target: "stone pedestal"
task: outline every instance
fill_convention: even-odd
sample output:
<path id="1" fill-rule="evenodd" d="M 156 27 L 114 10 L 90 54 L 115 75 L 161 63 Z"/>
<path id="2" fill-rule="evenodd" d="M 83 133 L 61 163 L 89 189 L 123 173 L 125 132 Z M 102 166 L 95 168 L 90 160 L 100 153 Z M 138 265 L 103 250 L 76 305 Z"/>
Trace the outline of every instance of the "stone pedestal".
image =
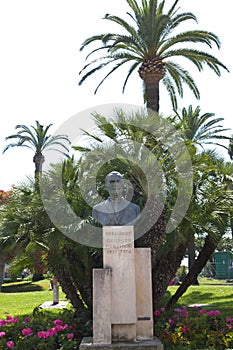
<path id="1" fill-rule="evenodd" d="M 53 282 L 53 305 L 55 305 L 59 304 L 59 286 L 57 280 L 54 279 Z"/>
<path id="2" fill-rule="evenodd" d="M 112 341 L 125 341 L 134 340 L 136 337 L 136 292 L 135 269 L 134 244 L 134 232 L 132 226 L 108 226 L 103 228 L 103 264 L 104 268 L 111 268 L 112 272 L 111 289 L 111 313 L 112 335 Z"/>
<path id="3" fill-rule="evenodd" d="M 152 269 L 151 264 L 151 248 L 135 248 L 135 265 L 136 287 L 136 303 L 137 317 L 136 328 L 137 340 L 153 339 L 153 317 L 152 294 L 152 278 L 151 273 Z"/>
<path id="4" fill-rule="evenodd" d="M 133 226 L 105 226 L 103 229 L 103 269 L 93 269 L 93 338 L 84 339 L 80 346 L 80 350 L 86 348 L 103 350 L 108 349 L 154 349 L 163 350 L 163 345 L 157 338 L 153 337 L 152 285 L 151 270 L 151 252 L 150 248 L 134 248 L 134 231 Z"/>
<path id="5" fill-rule="evenodd" d="M 159 340 L 159 339 L 155 337 L 151 340 L 147 340 L 135 342 L 121 342 L 113 343 L 109 345 L 107 345 L 101 344 L 103 345 L 93 344 L 92 338 L 84 338 L 81 343 L 79 349 L 81 350 L 85 350 L 89 349 L 94 350 L 108 350 L 112 349 L 117 350 L 164 350 L 164 346 L 163 345 Z"/>
<path id="6" fill-rule="evenodd" d="M 96 300 L 93 304 L 93 342 L 96 344 L 111 344 L 112 337 L 111 324 L 111 269 L 93 269 L 93 300 Z"/>

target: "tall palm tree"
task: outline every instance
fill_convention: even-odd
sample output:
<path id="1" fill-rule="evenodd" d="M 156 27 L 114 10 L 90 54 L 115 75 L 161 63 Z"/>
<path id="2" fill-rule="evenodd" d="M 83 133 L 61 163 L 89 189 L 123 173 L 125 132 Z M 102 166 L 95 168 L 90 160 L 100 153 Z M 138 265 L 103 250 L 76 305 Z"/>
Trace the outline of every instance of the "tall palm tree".
<path id="1" fill-rule="evenodd" d="M 100 46 L 92 50 L 87 57 L 88 58 L 93 54 L 103 50 L 105 54 L 94 59 L 83 67 L 80 73 L 83 75 L 79 83 L 80 85 L 90 76 L 97 71 L 110 65 L 111 67 L 109 71 L 97 86 L 95 93 L 108 76 L 126 63 L 130 63 L 131 65 L 123 85 L 123 92 L 130 76 L 137 69 L 140 76 L 143 82 L 147 107 L 155 111 L 159 112 L 159 84 L 161 80 L 164 84 L 169 94 L 174 109 L 177 110 L 177 92 L 180 97 L 183 97 L 183 84 L 187 85 L 194 94 L 196 98 L 200 97 L 198 88 L 189 72 L 179 64 L 169 59 L 182 57 L 192 62 L 200 72 L 206 65 L 219 76 L 221 75 L 220 68 L 227 70 L 229 69 L 215 57 L 206 52 L 199 49 L 201 43 L 211 48 L 214 43 L 220 49 L 220 42 L 218 37 L 214 33 L 201 30 L 190 30 L 177 33 L 177 27 L 189 20 L 197 21 L 195 15 L 189 12 L 182 13 L 178 13 L 177 5 L 180 0 L 176 0 L 170 9 L 166 13 L 164 9 L 166 0 L 160 2 L 156 0 L 141 0 L 141 6 L 137 0 L 126 0 L 130 8 L 131 12 L 127 12 L 129 21 L 114 15 L 106 14 L 104 18 L 117 24 L 121 33 L 123 28 L 124 34 L 115 33 L 106 33 L 92 36 L 86 39 L 81 46 L 80 50 L 95 42 L 100 42 Z M 198 44 L 198 50 L 192 47 Z M 183 47 L 185 43 L 188 47 Z"/>
<path id="2" fill-rule="evenodd" d="M 35 178 L 37 179 L 40 175 L 42 171 L 42 165 L 45 159 L 43 153 L 44 149 L 51 150 L 55 150 L 64 154 L 68 156 L 69 149 L 63 142 L 71 143 L 66 135 L 59 135 L 53 136 L 48 134 L 49 128 L 53 125 L 43 126 L 36 120 L 36 126 L 29 127 L 25 125 L 16 125 L 15 129 L 20 129 L 17 133 L 6 137 L 6 140 L 10 140 L 14 139 L 18 142 L 8 144 L 4 149 L 3 153 L 10 148 L 15 147 L 26 147 L 32 149 L 35 153 L 33 159 L 34 164 L 35 162 Z"/>

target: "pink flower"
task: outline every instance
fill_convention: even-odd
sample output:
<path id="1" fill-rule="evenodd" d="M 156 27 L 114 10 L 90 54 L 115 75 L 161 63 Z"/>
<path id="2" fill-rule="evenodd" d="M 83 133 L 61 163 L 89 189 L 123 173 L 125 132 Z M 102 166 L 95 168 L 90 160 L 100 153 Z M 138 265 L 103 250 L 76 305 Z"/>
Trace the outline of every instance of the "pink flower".
<path id="1" fill-rule="evenodd" d="M 199 314 L 204 313 L 202 314 L 207 314 L 207 311 L 204 309 L 202 309 L 198 311 Z"/>
<path id="2" fill-rule="evenodd" d="M 74 335 L 73 333 L 69 333 L 67 336 L 68 339 L 73 339 Z"/>
<path id="3" fill-rule="evenodd" d="M 5 336 L 6 334 L 6 333 L 2 331 L 1 333 L 0 331 L 0 338 Z"/>
<path id="4" fill-rule="evenodd" d="M 63 325 L 63 321 L 59 319 L 56 319 L 53 321 L 54 325 Z"/>
<path id="5" fill-rule="evenodd" d="M 154 316 L 160 316 L 160 314 L 161 314 L 159 310 L 155 310 L 154 312 Z"/>
<path id="6" fill-rule="evenodd" d="M 186 309 L 182 309 L 184 310 L 181 310 L 180 314 L 185 317 L 186 316 L 188 316 L 188 311 Z"/>
<path id="7" fill-rule="evenodd" d="M 161 307 L 160 310 L 163 312 L 166 310 L 165 307 Z"/>
<path id="8" fill-rule="evenodd" d="M 27 336 L 29 336 L 33 334 L 33 332 L 31 328 L 24 328 L 22 331 L 22 335 Z"/>
<path id="9" fill-rule="evenodd" d="M 174 325 L 175 323 L 176 322 L 172 319 L 168 319 L 170 320 L 168 321 L 170 325 Z"/>
<path id="10" fill-rule="evenodd" d="M 55 329 L 56 331 L 57 332 L 61 331 L 65 328 L 61 325 L 56 325 Z"/>
<path id="11" fill-rule="evenodd" d="M 4 326 L 6 324 L 6 320 L 0 320 L 0 327 Z"/>
<path id="12" fill-rule="evenodd" d="M 208 314 L 206 315 L 211 316 L 217 316 L 221 313 L 220 312 L 219 310 L 212 310 L 206 313 Z"/>
<path id="13" fill-rule="evenodd" d="M 184 333 L 188 331 L 188 328 L 185 324 L 182 328 L 182 330 Z"/>
<path id="14" fill-rule="evenodd" d="M 30 317 L 26 317 L 23 322 L 26 323 L 27 323 L 31 321 L 31 318 Z"/>
<path id="15" fill-rule="evenodd" d="M 48 338 L 46 336 L 46 332 L 44 331 L 39 331 L 37 334 L 38 337 L 41 338 Z"/>
<path id="16" fill-rule="evenodd" d="M 57 334 L 57 326 L 53 328 L 51 328 L 46 332 L 49 338 L 50 337 L 51 337 Z"/>
<path id="17" fill-rule="evenodd" d="M 233 320 L 233 319 L 229 317 L 230 318 L 226 318 L 226 322 L 229 323 L 231 323 Z"/>
<path id="18" fill-rule="evenodd" d="M 17 323 L 18 322 L 18 318 L 13 318 L 12 316 L 8 315 L 7 318 L 6 323 L 10 324 L 13 323 Z"/>
<path id="19" fill-rule="evenodd" d="M 15 346 L 13 341 L 8 341 L 6 344 L 8 348 L 13 349 L 14 347 Z"/>

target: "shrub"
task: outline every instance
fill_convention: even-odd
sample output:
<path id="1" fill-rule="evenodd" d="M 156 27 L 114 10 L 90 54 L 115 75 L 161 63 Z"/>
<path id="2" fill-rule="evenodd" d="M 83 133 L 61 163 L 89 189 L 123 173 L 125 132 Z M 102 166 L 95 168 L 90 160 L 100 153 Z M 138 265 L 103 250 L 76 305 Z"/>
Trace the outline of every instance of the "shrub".
<path id="1" fill-rule="evenodd" d="M 81 340 L 84 335 L 91 335 L 91 322 L 84 322 L 84 318 L 74 318 L 73 313 L 67 310 L 63 313 L 63 317 L 51 320 L 51 318 L 38 311 L 36 312 L 35 316 L 18 319 L 18 318 L 8 315 L 6 319 L 0 320 L 0 350 L 6 350 L 10 349 L 19 350 L 37 349 L 46 350 L 60 350 L 77 349 Z"/>
<path id="2" fill-rule="evenodd" d="M 165 346 L 165 348 L 170 350 L 175 349 L 188 349 L 192 350 L 203 349 L 216 349 L 221 350 L 233 347 L 233 318 L 228 318 L 222 317 L 219 310 L 213 310 L 207 311 L 203 309 L 196 307 L 189 309 L 185 306 L 180 309 L 176 309 L 173 311 L 167 311 L 163 308 L 154 312 L 155 322 L 155 334 L 158 336 Z"/>

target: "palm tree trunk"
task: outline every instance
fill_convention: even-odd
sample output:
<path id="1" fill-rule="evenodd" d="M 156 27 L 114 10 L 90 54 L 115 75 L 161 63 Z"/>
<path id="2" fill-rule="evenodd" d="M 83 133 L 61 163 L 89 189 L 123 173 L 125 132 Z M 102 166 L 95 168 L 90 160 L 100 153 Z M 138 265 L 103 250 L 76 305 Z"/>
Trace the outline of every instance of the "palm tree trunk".
<path id="1" fill-rule="evenodd" d="M 167 303 L 167 308 L 171 308 L 185 292 L 192 283 L 194 279 L 195 279 L 205 266 L 207 262 L 210 258 L 211 256 L 214 252 L 219 242 L 210 238 L 209 234 L 205 240 L 205 242 L 203 247 L 198 256 L 187 275 L 186 276 L 183 282 L 177 290 L 176 292 Z"/>
<path id="2" fill-rule="evenodd" d="M 194 236 L 195 235 L 191 234 L 189 239 L 188 248 L 188 266 L 189 272 L 191 268 L 195 261 L 195 241 Z M 193 280 L 192 284 L 195 285 L 199 285 L 197 277 Z"/>
<path id="3" fill-rule="evenodd" d="M 75 308 L 77 314 L 78 313 L 86 313 L 86 310 L 83 302 L 80 297 L 80 296 L 77 292 L 77 290 L 73 281 L 69 266 L 63 261 L 61 261 L 60 256 L 54 251 L 50 250 L 48 253 L 48 263 L 49 269 L 54 275 L 60 284 L 63 292 L 64 292 L 74 308 Z M 56 264 L 54 263 L 56 260 Z"/>
<path id="4" fill-rule="evenodd" d="M 1 254 L 0 255 L 0 290 L 1 292 L 1 288 L 3 281 L 3 277 L 5 265 L 5 256 Z"/>
<path id="5" fill-rule="evenodd" d="M 186 241 L 181 244 L 175 249 L 169 249 L 166 255 L 163 256 L 162 259 L 158 259 L 157 264 L 153 267 L 152 271 L 153 295 L 153 301 L 154 309 L 156 309 L 168 286 L 173 277 L 175 276 L 176 272 L 180 265 L 184 255 L 187 248 L 188 242 Z"/>
<path id="6" fill-rule="evenodd" d="M 41 152 L 36 152 L 33 158 L 33 162 L 35 163 L 35 180 L 37 181 L 39 178 L 42 172 L 42 166 L 44 161 L 44 157 Z"/>
<path id="7" fill-rule="evenodd" d="M 68 269 L 63 269 L 60 267 L 56 272 L 56 276 L 61 286 L 63 291 L 71 302 L 71 303 L 75 310 L 76 315 L 81 314 L 87 313 L 87 310 L 86 310 L 82 301 L 80 298 L 74 285 L 71 281 L 72 281 L 72 278 L 67 270 Z"/>
<path id="8" fill-rule="evenodd" d="M 147 76 L 144 81 L 145 91 L 145 96 L 147 108 L 152 110 L 156 112 L 159 112 L 159 80 L 154 76 Z"/>

